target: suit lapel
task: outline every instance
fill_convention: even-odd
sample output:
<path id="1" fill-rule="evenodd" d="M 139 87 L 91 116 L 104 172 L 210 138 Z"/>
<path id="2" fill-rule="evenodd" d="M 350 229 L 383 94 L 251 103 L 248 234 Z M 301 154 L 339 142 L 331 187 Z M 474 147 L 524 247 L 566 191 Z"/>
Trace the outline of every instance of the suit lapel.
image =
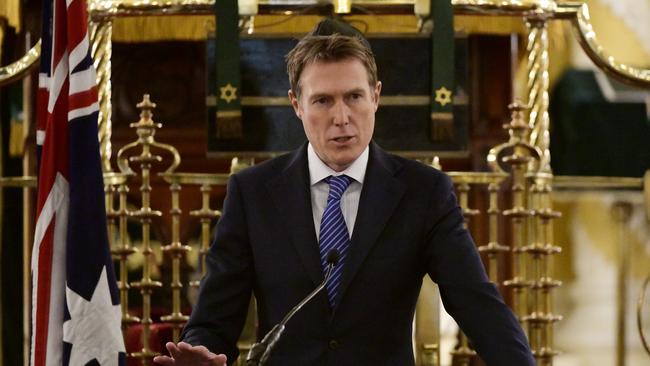
<path id="1" fill-rule="evenodd" d="M 315 285 L 323 281 L 323 274 L 318 246 L 316 240 L 311 203 L 311 199 L 307 158 L 306 143 L 301 148 L 297 150 L 287 166 L 275 179 L 268 182 L 267 187 L 273 200 L 277 214 L 275 222 L 289 234 L 292 244 L 298 253 L 306 272 Z"/>
<path id="2" fill-rule="evenodd" d="M 363 186 L 348 257 L 346 261 L 339 291 L 337 305 L 341 301 L 348 287 L 384 228 L 388 220 L 392 215 L 405 191 L 405 185 L 395 177 L 400 167 L 384 152 L 376 144 L 371 143 L 370 153 L 366 175 Z"/>

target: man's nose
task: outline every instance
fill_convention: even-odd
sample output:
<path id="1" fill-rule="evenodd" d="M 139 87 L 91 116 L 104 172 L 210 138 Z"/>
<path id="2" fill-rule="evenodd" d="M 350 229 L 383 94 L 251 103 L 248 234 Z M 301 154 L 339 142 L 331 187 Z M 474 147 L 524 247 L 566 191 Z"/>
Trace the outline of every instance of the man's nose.
<path id="1" fill-rule="evenodd" d="M 334 125 L 338 126 L 345 125 L 349 124 L 349 107 L 342 101 L 338 101 L 340 102 L 336 102 L 333 108 L 333 121 Z"/>

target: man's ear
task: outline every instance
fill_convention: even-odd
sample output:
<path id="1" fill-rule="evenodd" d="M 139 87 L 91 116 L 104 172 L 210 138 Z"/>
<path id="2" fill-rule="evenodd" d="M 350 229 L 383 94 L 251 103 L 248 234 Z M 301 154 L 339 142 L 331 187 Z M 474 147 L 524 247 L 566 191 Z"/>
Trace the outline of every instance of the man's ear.
<path id="1" fill-rule="evenodd" d="M 292 106 L 297 117 L 302 120 L 300 107 L 299 102 L 296 96 L 293 91 L 290 88 L 288 91 L 288 96 L 290 100 Z"/>
<path id="2" fill-rule="evenodd" d="M 378 108 L 381 91 L 382 85 L 381 81 L 378 81 L 373 92 L 374 100 L 374 106 L 375 112 L 376 112 Z"/>

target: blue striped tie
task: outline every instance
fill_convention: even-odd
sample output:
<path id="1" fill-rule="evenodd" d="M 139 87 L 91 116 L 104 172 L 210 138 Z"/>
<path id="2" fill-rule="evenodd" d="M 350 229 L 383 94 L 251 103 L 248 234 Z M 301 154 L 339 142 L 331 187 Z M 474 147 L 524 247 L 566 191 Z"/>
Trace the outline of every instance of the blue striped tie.
<path id="1" fill-rule="evenodd" d="M 327 268 L 327 258 L 329 250 L 336 249 L 339 253 L 339 260 L 331 275 L 326 285 L 330 306 L 334 307 L 344 265 L 347 255 L 350 243 L 350 238 L 341 208 L 341 197 L 352 181 L 351 178 L 345 175 L 339 176 L 331 176 L 325 179 L 329 186 L 329 193 L 327 201 L 327 205 L 324 211 L 320 227 L 320 250 L 321 260 L 324 270 Z"/>

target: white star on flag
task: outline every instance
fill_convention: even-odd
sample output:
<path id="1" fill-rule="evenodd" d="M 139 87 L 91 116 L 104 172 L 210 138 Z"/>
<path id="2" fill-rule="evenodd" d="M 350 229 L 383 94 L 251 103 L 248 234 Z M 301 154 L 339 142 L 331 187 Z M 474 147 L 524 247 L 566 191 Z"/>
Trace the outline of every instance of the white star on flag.
<path id="1" fill-rule="evenodd" d="M 104 266 L 90 302 L 77 294 L 66 286 L 67 304 L 71 317 L 63 326 L 63 340 L 73 345 L 70 356 L 70 365 L 84 365 L 95 359 L 103 366 L 118 366 L 118 352 L 126 352 L 120 327 L 121 323 L 121 314 L 120 305 L 112 305 L 111 296 L 105 266 Z"/>

